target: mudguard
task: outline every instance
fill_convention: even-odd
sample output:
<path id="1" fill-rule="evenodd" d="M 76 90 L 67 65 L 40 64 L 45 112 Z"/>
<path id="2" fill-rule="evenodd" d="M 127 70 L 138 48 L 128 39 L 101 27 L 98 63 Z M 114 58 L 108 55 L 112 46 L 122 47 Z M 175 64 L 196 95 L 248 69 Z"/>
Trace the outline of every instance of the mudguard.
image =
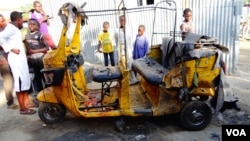
<path id="1" fill-rule="evenodd" d="M 39 92 L 37 96 L 37 100 L 41 102 L 55 103 L 59 103 L 59 102 L 53 90 L 53 87 L 48 87 Z"/>

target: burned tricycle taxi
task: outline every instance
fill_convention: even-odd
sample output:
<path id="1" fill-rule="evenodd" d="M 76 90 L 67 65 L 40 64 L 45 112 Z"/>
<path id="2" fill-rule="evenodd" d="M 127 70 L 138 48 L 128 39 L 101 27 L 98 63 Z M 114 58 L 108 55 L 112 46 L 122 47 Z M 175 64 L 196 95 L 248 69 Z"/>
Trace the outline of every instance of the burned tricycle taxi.
<path id="1" fill-rule="evenodd" d="M 141 58 L 133 61 L 132 68 L 140 77 L 140 81 L 133 85 L 129 84 L 130 73 L 127 64 L 129 60 L 127 55 L 120 54 L 118 65 L 110 67 L 102 66 L 94 68 L 92 72 L 93 81 L 101 87 L 96 89 L 89 89 L 86 80 L 83 56 L 81 53 L 80 32 L 81 27 L 86 23 L 87 16 L 79 5 L 71 3 L 66 3 L 60 9 L 59 14 L 63 23 L 63 27 L 58 46 L 58 48 L 47 53 L 43 59 L 44 65 L 42 72 L 46 79 L 46 88 L 40 91 L 37 98 L 41 103 L 38 110 L 39 116 L 42 121 L 48 124 L 57 123 L 63 119 L 68 111 L 77 117 L 92 118 L 118 116 L 159 116 L 171 114 L 179 114 L 181 125 L 188 130 L 202 130 L 209 124 L 212 118 L 212 111 L 210 106 L 205 101 L 209 99 L 213 99 L 213 107 L 219 111 L 223 107 L 218 107 L 217 102 L 221 100 L 219 90 L 221 87 L 221 78 L 224 74 L 223 65 L 222 54 L 229 50 L 218 43 L 216 38 L 191 33 L 186 36 L 185 40 L 181 41 L 175 41 L 176 36 L 163 38 L 162 44 L 156 45 L 151 45 L 151 49 L 147 57 Z M 76 23 L 75 30 L 71 42 L 67 43 L 67 31 L 73 19 Z M 163 2 L 170 3 L 176 11 L 176 6 L 174 1 L 168 0 Z"/>

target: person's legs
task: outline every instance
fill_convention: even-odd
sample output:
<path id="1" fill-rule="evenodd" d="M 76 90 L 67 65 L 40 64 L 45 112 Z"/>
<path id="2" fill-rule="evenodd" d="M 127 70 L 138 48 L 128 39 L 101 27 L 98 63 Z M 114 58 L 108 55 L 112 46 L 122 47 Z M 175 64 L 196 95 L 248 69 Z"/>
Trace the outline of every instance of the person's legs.
<path id="1" fill-rule="evenodd" d="M 104 62 L 105 66 L 108 66 L 108 53 L 103 53 L 104 55 Z"/>
<path id="2" fill-rule="evenodd" d="M 28 93 L 27 91 L 23 92 L 16 92 L 18 99 L 18 100 L 20 107 L 20 114 L 31 115 L 31 114 L 35 114 L 36 112 L 36 110 L 30 109 L 27 107 L 26 108 L 25 101 L 26 103 L 26 98 L 25 98 Z"/>
<path id="3" fill-rule="evenodd" d="M 115 66 L 114 56 L 114 52 L 110 52 L 109 54 L 111 65 L 111 66 Z"/>
<path id="4" fill-rule="evenodd" d="M 20 77 L 18 80 L 14 79 L 16 80 L 14 81 L 19 81 L 19 85 L 20 89 L 19 87 L 20 91 L 18 93 L 16 90 L 16 93 L 20 107 L 20 114 L 24 114 L 28 115 L 35 114 L 36 112 L 36 110 L 30 109 L 26 106 L 28 95 L 28 90 L 24 91 L 22 91 L 22 86 L 21 88 L 22 84 L 22 80 L 21 82 Z"/>
<path id="5" fill-rule="evenodd" d="M 117 49 L 115 49 L 113 53 L 114 53 L 114 56 L 115 64 L 118 64 L 120 60 L 119 54 Z"/>
<path id="6" fill-rule="evenodd" d="M 33 100 L 32 104 L 27 107 L 37 107 L 39 106 L 39 102 L 37 100 L 37 94 L 44 88 L 43 85 L 43 76 L 41 72 L 40 71 L 41 69 L 39 65 L 37 65 L 35 70 L 34 68 L 34 74 L 35 74 L 33 82 L 32 81 L 35 91 L 33 95 Z"/>
<path id="7" fill-rule="evenodd" d="M 9 108 L 17 109 L 18 107 L 18 106 L 14 104 L 13 91 L 14 86 L 13 88 L 14 81 L 10 68 L 8 64 L 2 64 L 1 63 L 0 68 L 1 75 L 3 79 L 3 84 L 6 98 L 7 102 L 7 106 L 11 107 Z"/>
<path id="8" fill-rule="evenodd" d="M 132 85 L 138 83 L 138 81 L 135 75 L 135 72 L 132 70 L 130 70 L 130 85 Z"/>
<path id="9" fill-rule="evenodd" d="M 34 79 L 32 83 L 33 83 L 35 91 L 34 89 L 35 92 L 35 95 L 37 95 L 37 93 L 43 89 L 43 86 L 40 71 L 39 73 L 39 69 L 36 69 L 34 70 L 35 74 Z"/>
<path id="10" fill-rule="evenodd" d="M 32 77 L 30 77 L 31 79 L 31 84 L 32 94 L 33 96 L 37 94 L 38 93 L 38 89 L 37 85 L 35 81 L 35 69 L 36 63 L 34 59 L 30 58 L 28 60 L 28 64 L 30 73 L 32 73 Z"/>
<path id="11" fill-rule="evenodd" d="M 29 93 L 30 92 L 26 91 L 24 93 L 23 91 L 24 99 L 25 107 L 28 108 L 34 107 L 38 107 L 40 105 L 38 104 L 40 103 L 36 102 L 36 98 L 33 98 L 33 99 L 32 103 L 29 97 Z"/>
<path id="12" fill-rule="evenodd" d="M 42 60 L 40 59 L 34 59 L 30 60 L 30 66 L 33 67 L 34 71 L 34 78 L 32 82 L 34 89 L 35 93 L 34 91 L 34 94 L 36 97 L 37 93 L 43 89 L 43 76 L 41 72 L 40 72 L 43 67 Z"/>
<path id="13" fill-rule="evenodd" d="M 45 80 L 43 74 L 40 72 L 43 67 L 43 58 L 40 58 L 36 59 L 29 59 L 29 67 L 33 68 L 32 71 L 33 69 L 33 73 L 34 75 L 32 81 L 33 97 L 33 102 L 30 102 L 26 105 L 29 107 L 38 107 L 39 105 L 39 101 L 38 103 L 37 96 L 38 92 L 40 92 L 44 87 L 43 83 Z"/>
<path id="14" fill-rule="evenodd" d="M 20 105 L 20 111 L 24 111 L 28 108 L 25 107 L 25 103 L 24 96 L 22 92 L 16 92 L 17 97 L 19 105 Z"/>
<path id="15" fill-rule="evenodd" d="M 129 59 L 128 66 L 128 67 L 130 71 L 130 85 L 138 83 L 138 81 L 135 75 L 135 73 L 132 68 L 133 57 L 132 59 L 132 57 L 127 58 Z"/>

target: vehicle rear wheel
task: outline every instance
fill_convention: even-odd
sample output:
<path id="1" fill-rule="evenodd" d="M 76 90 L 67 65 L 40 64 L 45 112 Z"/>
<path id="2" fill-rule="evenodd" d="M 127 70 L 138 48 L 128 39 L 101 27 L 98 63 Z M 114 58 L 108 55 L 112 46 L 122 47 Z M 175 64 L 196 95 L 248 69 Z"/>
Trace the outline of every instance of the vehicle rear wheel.
<path id="1" fill-rule="evenodd" d="M 185 129 L 195 131 L 201 130 L 205 128 L 211 121 L 212 117 L 212 113 L 210 107 L 205 103 L 201 101 L 197 100 L 196 101 L 192 101 L 187 103 L 183 108 L 181 111 L 180 116 L 180 120 L 181 124 Z"/>
<path id="2" fill-rule="evenodd" d="M 49 124 L 57 123 L 61 121 L 62 121 L 66 114 L 66 108 L 62 105 L 54 103 L 41 103 L 39 106 L 38 110 L 38 114 L 40 118 L 44 123 Z"/>

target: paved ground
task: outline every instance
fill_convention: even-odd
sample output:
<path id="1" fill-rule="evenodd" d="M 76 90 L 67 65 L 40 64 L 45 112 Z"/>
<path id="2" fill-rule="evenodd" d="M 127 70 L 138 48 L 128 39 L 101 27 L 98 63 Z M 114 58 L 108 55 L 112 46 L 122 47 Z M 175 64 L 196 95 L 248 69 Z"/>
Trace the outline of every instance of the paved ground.
<path id="1" fill-rule="evenodd" d="M 202 131 L 192 132 L 186 131 L 181 128 L 175 116 L 151 118 L 140 117 L 138 118 L 122 118 L 125 123 L 124 129 L 122 132 L 115 129 L 115 123 L 121 122 L 121 118 L 106 118 L 90 119 L 76 118 L 68 113 L 66 118 L 62 123 L 50 125 L 45 125 L 39 118 L 37 114 L 33 115 L 20 115 L 18 110 L 8 110 L 5 104 L 5 98 L 3 93 L 3 89 L 0 89 L 0 140 L 3 141 L 79 141 L 77 140 L 86 141 L 156 141 L 202 141 L 221 141 L 221 124 L 226 124 L 230 123 L 239 124 L 249 124 L 250 102 L 250 42 L 245 41 L 240 43 L 240 56 L 238 66 L 238 74 L 228 77 L 229 82 L 239 100 L 238 104 L 242 111 L 231 110 L 227 110 L 222 114 L 223 120 L 219 121 L 217 117 L 214 117 L 210 125 Z"/>

